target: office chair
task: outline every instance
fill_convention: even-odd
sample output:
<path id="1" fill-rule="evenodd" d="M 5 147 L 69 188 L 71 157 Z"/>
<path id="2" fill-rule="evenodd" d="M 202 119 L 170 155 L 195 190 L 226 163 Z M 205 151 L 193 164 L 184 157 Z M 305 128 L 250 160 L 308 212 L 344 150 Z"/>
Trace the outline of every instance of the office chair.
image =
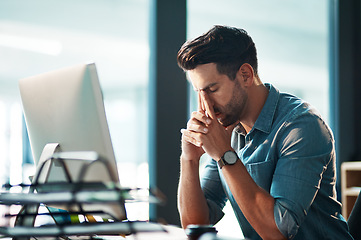
<path id="1" fill-rule="evenodd" d="M 349 230 L 351 234 L 355 240 L 361 240 L 361 190 L 358 196 L 353 208 L 348 219 Z"/>

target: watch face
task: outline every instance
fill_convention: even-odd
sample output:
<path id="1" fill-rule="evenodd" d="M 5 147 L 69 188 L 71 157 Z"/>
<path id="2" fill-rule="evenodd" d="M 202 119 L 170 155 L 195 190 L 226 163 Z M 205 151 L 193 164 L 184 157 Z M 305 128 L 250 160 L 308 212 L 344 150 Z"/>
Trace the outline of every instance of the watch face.
<path id="1" fill-rule="evenodd" d="M 235 164 L 238 158 L 238 157 L 235 152 L 231 151 L 227 151 L 224 155 L 224 161 L 231 165 L 231 164 Z"/>

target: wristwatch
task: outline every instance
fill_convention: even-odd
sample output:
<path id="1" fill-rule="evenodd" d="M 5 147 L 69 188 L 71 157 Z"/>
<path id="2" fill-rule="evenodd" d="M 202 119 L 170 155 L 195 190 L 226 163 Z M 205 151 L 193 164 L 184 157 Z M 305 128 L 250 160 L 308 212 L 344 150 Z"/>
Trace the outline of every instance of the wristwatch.
<path id="1" fill-rule="evenodd" d="M 236 163 L 238 159 L 238 158 L 237 154 L 233 151 L 230 150 L 224 153 L 224 154 L 218 162 L 219 167 L 222 169 L 223 166 L 228 165 L 232 165 Z"/>

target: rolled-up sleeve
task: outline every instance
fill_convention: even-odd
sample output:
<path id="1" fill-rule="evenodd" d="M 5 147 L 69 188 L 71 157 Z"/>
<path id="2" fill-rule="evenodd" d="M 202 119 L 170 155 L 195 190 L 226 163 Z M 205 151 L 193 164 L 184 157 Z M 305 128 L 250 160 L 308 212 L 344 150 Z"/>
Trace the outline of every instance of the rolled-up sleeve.
<path id="1" fill-rule="evenodd" d="M 271 185 L 270 194 L 275 198 L 274 215 L 275 221 L 279 229 L 286 238 L 291 239 L 297 234 L 298 230 L 305 219 L 309 209 L 317 195 L 322 181 L 324 177 L 323 175 L 331 160 L 334 160 L 333 138 L 328 129 L 321 120 L 304 122 L 307 118 L 300 121 L 295 121 L 291 124 L 285 127 L 286 134 L 284 134 L 282 149 L 280 149 L 281 156 L 278 160 Z M 328 175 L 326 181 L 334 181 Z"/>

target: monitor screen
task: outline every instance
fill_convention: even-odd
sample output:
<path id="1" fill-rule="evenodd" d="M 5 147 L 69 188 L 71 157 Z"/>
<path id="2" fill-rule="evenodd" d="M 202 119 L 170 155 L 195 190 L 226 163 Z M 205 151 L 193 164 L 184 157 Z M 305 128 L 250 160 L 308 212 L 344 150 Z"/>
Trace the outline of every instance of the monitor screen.
<path id="1" fill-rule="evenodd" d="M 95 64 L 82 64 L 65 68 L 26 78 L 19 81 L 20 94 L 22 99 L 23 109 L 31 147 L 35 163 L 38 165 L 45 147 L 52 144 L 59 144 L 60 151 L 64 152 L 85 151 L 91 151 L 96 152 L 108 161 L 113 175 L 119 182 L 119 177 L 105 112 L 102 94 Z M 107 171 L 96 168 L 90 168 L 89 172 L 86 176 L 86 181 L 112 181 Z M 68 161 L 66 164 L 73 179 L 77 179 L 81 163 L 78 161 Z M 44 181 L 65 181 L 63 173 L 58 175 L 55 166 Z M 114 214 L 121 219 L 125 218 L 125 209 L 114 207 Z"/>

